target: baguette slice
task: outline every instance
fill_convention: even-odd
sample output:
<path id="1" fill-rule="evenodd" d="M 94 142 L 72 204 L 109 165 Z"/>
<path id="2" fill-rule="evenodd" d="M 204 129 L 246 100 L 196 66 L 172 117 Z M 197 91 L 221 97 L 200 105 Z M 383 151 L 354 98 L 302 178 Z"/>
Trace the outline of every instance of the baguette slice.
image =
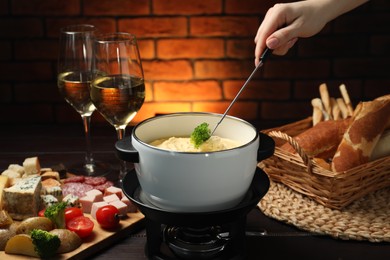
<path id="1" fill-rule="evenodd" d="M 351 124 L 345 133 L 332 161 L 332 170 L 336 172 L 345 171 L 368 162 L 370 161 L 371 154 L 384 130 L 390 123 L 390 98 L 385 98 L 381 97 L 372 101 L 366 102 L 360 102 L 356 108 L 352 120 Z"/>
<path id="2" fill-rule="evenodd" d="M 294 139 L 309 157 L 314 157 L 321 158 L 327 160 L 333 157 L 336 151 L 338 146 L 342 139 L 344 133 L 349 126 L 350 122 L 350 118 L 346 118 L 348 119 L 322 121 L 312 127 L 297 135 Z M 286 143 L 280 147 L 288 152 L 295 153 L 294 148 L 288 143 Z"/>

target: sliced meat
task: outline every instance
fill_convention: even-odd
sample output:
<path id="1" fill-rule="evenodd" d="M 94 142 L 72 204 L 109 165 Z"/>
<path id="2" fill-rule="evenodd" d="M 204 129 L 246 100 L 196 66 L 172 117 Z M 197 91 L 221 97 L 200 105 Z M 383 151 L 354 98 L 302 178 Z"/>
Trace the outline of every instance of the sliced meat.
<path id="1" fill-rule="evenodd" d="M 81 183 L 85 181 L 85 177 L 83 176 L 71 176 L 73 177 L 69 177 L 63 180 L 63 183 Z"/>
<path id="2" fill-rule="evenodd" d="M 80 198 L 84 196 L 85 196 L 85 192 L 94 189 L 94 186 L 88 184 L 77 182 L 70 182 L 62 185 L 62 189 L 63 195 L 64 197 L 69 194 L 72 194 L 77 196 Z"/>
<path id="3" fill-rule="evenodd" d="M 99 190 L 104 193 L 105 189 L 110 187 L 115 185 L 112 183 L 114 182 L 109 181 L 104 182 L 106 183 L 99 185 L 93 187 L 98 190 Z"/>
<path id="4" fill-rule="evenodd" d="M 105 177 L 98 177 L 86 176 L 84 182 L 86 184 L 93 185 L 91 186 L 96 186 L 104 184 L 107 180 Z"/>

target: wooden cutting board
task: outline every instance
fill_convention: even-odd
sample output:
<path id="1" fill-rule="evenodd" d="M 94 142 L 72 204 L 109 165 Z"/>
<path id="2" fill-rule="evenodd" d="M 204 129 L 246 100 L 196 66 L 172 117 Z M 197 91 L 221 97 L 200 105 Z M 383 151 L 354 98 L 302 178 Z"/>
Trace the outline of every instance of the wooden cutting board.
<path id="1" fill-rule="evenodd" d="M 122 238 L 143 227 L 144 214 L 138 212 L 136 213 L 127 213 L 128 217 L 120 221 L 121 225 L 114 230 L 108 230 L 102 229 L 96 221 L 88 214 L 83 214 L 89 217 L 93 221 L 95 225 L 92 234 L 88 237 L 83 239 L 83 242 L 81 246 L 75 250 L 71 252 L 63 254 L 59 254 L 53 257 L 53 259 L 85 259 L 93 254 L 97 253 L 103 249 L 108 247 Z M 9 260 L 15 260 L 38 259 L 36 258 L 18 255 L 5 254 L 5 251 L 0 251 L 0 259 Z"/>

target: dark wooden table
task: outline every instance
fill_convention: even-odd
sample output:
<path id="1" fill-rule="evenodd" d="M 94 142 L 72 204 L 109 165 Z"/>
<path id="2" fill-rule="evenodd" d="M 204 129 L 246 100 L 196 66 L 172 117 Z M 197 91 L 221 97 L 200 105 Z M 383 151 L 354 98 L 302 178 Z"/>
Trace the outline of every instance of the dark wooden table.
<path id="1" fill-rule="evenodd" d="M 248 255 L 248 259 L 370 259 L 390 259 L 390 243 L 377 243 L 339 240 L 302 231 L 294 227 L 264 216 L 261 211 L 256 208 L 251 211 L 247 218 L 247 233 L 246 240 Z M 21 125 L 12 127 L 6 126 L 0 127 L 0 170 L 5 169 L 11 163 L 17 163 L 21 164 L 26 157 L 39 156 L 42 166 L 50 166 L 55 164 L 62 163 L 66 166 L 83 159 L 84 155 L 85 144 L 81 126 L 53 126 L 49 125 L 39 126 L 31 126 Z M 103 260 L 114 259 L 146 259 L 144 252 L 146 237 L 145 231 L 142 226 L 140 229 L 130 234 L 124 239 L 107 248 L 103 248 L 96 254 L 88 259 L 99 259 Z M 119 162 L 115 156 L 114 147 L 116 140 L 116 135 L 113 127 L 97 126 L 92 125 L 92 141 L 95 159 L 115 165 Z M 131 134 L 129 129 L 127 135 Z"/>

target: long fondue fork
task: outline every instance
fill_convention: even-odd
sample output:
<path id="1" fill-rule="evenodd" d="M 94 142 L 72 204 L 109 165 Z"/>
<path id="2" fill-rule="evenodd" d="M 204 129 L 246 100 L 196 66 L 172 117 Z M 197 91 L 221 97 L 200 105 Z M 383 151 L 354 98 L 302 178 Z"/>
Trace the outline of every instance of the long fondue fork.
<path id="1" fill-rule="evenodd" d="M 265 60 L 269 54 L 270 53 L 270 49 L 268 48 L 266 48 L 260 58 L 260 62 L 259 63 L 252 72 L 246 81 L 241 88 L 232 101 L 222 116 L 220 120 L 215 127 L 211 133 L 212 136 L 213 134 L 217 128 L 226 116 L 232 106 L 238 98 L 241 93 L 245 88 L 252 78 L 258 69 L 259 68 L 263 65 Z"/>

